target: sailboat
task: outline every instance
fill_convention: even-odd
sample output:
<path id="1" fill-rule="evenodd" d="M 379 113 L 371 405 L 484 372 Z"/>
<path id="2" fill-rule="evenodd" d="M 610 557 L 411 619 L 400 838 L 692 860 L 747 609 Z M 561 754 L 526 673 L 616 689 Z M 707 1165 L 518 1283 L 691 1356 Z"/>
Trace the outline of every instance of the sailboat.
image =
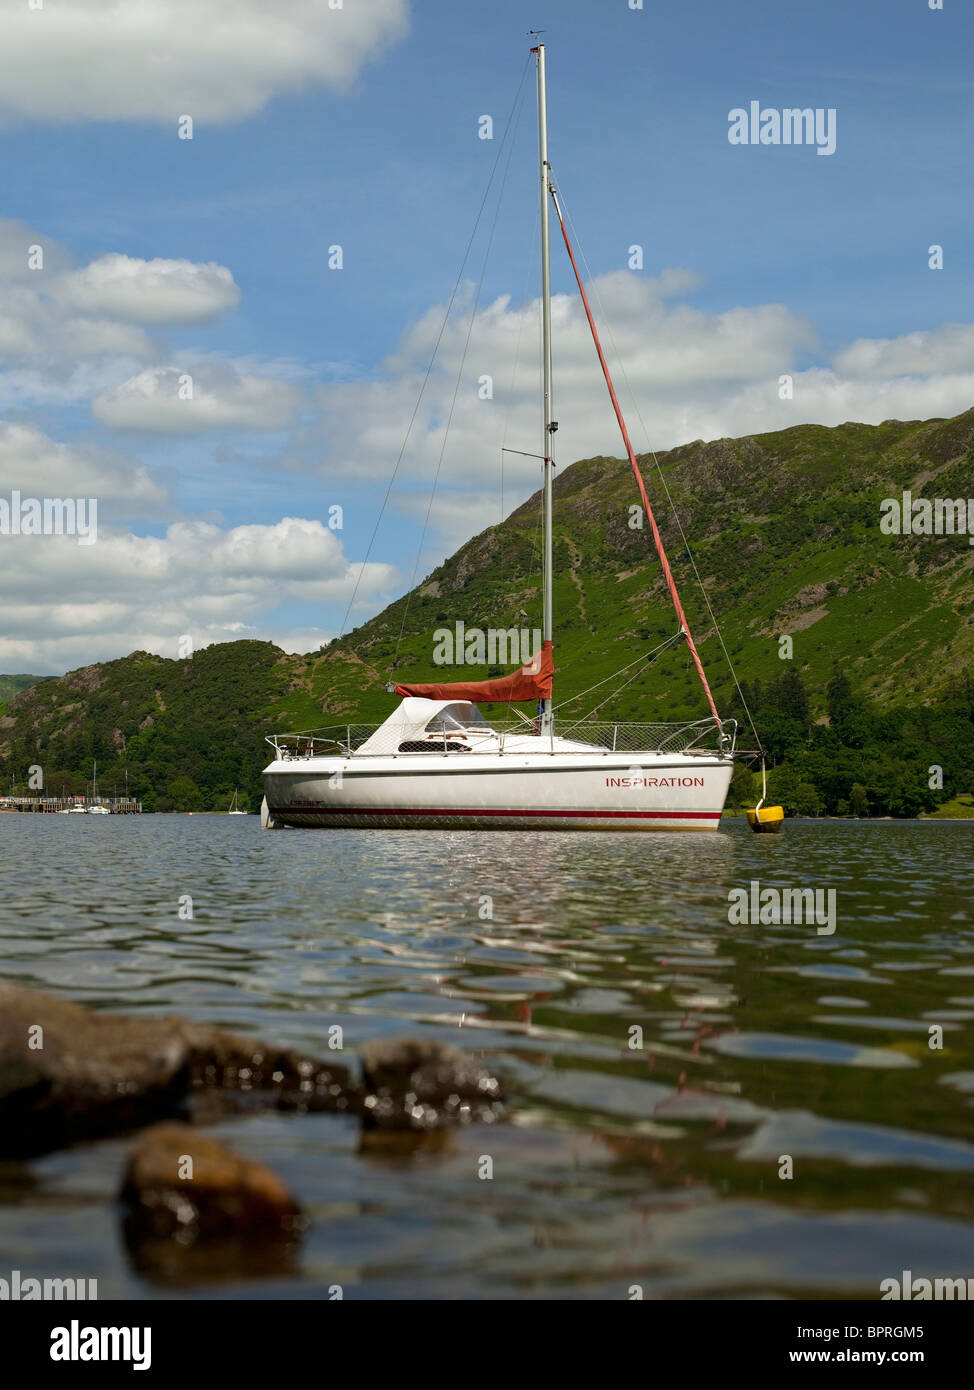
<path id="1" fill-rule="evenodd" d="M 93 765 L 92 800 L 93 804 L 88 809 L 89 814 L 106 815 L 111 815 L 110 808 L 104 806 L 98 801 L 97 792 L 97 765 L 96 761 Z"/>
<path id="2" fill-rule="evenodd" d="M 236 788 L 227 814 L 234 815 L 246 815 L 247 812 L 237 807 L 238 795 Z"/>
<path id="3" fill-rule="evenodd" d="M 604 357 L 551 176 L 547 145 L 545 46 L 531 48 L 536 58 L 539 131 L 543 428 L 543 626 L 541 650 L 515 673 L 487 680 L 445 683 L 400 683 L 389 688 L 403 699 L 380 726 L 345 725 L 298 734 L 269 736 L 275 755 L 263 773 L 262 826 L 272 829 L 285 826 L 608 831 L 712 831 L 718 827 L 731 778 L 737 723 L 719 716 L 688 625 Z M 554 208 L 573 267 L 597 353 L 676 614 L 678 629 L 673 640 L 685 641 L 707 698 L 711 717 L 687 723 L 617 724 L 583 721 L 556 728 L 554 701 L 552 489 L 554 436 L 558 426 L 553 416 L 549 206 Z M 479 705 L 503 703 L 514 716 L 513 723 L 485 719 Z M 516 705 L 536 703 L 536 718 L 526 717 Z"/>

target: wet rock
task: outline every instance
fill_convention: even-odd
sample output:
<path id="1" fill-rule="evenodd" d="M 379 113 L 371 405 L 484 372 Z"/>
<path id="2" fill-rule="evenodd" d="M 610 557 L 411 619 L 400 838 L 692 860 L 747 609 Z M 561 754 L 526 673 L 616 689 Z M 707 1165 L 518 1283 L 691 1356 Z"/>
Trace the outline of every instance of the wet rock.
<path id="1" fill-rule="evenodd" d="M 126 1243 L 137 1267 L 145 1274 L 163 1282 L 185 1282 L 286 1272 L 294 1267 L 296 1251 L 304 1226 L 300 1207 L 283 1182 L 265 1165 L 238 1155 L 225 1143 L 186 1124 L 168 1123 L 150 1126 L 133 1146 L 120 1195 L 127 1209 L 124 1225 Z"/>
<path id="2" fill-rule="evenodd" d="M 166 1123 L 151 1126 L 140 1135 L 132 1150 L 120 1193 L 122 1200 L 139 1215 L 147 1230 L 157 1236 L 177 1236 L 184 1241 L 229 1237 L 262 1239 L 280 1232 L 292 1237 L 300 1232 L 300 1208 L 281 1180 L 263 1164 L 236 1154 L 225 1142 L 184 1123 Z"/>
<path id="3" fill-rule="evenodd" d="M 94 1014 L 78 1005 L 0 982 L 0 1152 L 28 1153 L 69 1143 L 72 1138 L 112 1132 L 174 1110 L 190 1085 L 190 1054 L 184 1040 L 162 1021 L 124 1019 L 119 1016 Z"/>
<path id="4" fill-rule="evenodd" d="M 369 1043 L 360 1050 L 364 1087 L 363 1115 L 366 1125 L 386 1129 L 426 1131 L 451 1122 L 491 1122 L 500 1116 L 503 1099 L 500 1083 L 482 1063 L 452 1045 L 422 1040 L 407 1039 Z"/>
<path id="5" fill-rule="evenodd" d="M 501 1086 L 483 1064 L 452 1045 L 410 1039 L 368 1044 L 361 1051 L 363 1085 L 351 1078 L 347 1067 L 180 1018 L 137 1017 L 99 1012 L 0 980 L 0 1155 L 26 1155 L 168 1119 L 204 1116 L 211 1120 L 244 1109 L 263 1108 L 361 1115 L 368 1128 L 423 1133 L 445 1124 L 495 1120 L 501 1112 Z"/>
<path id="6" fill-rule="evenodd" d="M 286 1109 L 337 1111 L 359 1107 L 359 1095 L 345 1068 L 177 1018 L 148 1018 L 93 1012 L 80 1005 L 0 981 L 0 1153 L 23 1154 L 45 1151 L 77 1140 L 121 1131 L 184 1113 L 194 1091 L 204 1088 L 218 1089 L 241 1104 L 258 1102 Z"/>
<path id="7" fill-rule="evenodd" d="M 266 1106 L 270 1097 L 276 1109 L 338 1113 L 358 1110 L 361 1102 L 360 1088 L 350 1078 L 348 1067 L 330 1062 L 326 1063 L 295 1051 L 206 1026 L 173 1020 L 178 1023 L 191 1051 L 191 1084 L 196 1089 L 219 1089 L 232 1093 L 241 1104 L 247 1096 L 254 1097 L 254 1104 Z"/>

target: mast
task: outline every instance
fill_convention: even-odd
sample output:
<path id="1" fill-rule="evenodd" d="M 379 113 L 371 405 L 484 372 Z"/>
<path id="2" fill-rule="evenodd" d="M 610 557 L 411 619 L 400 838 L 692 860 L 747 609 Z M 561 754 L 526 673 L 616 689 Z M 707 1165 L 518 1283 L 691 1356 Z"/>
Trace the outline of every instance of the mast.
<path id="1" fill-rule="evenodd" d="M 552 502 L 553 436 L 557 429 L 557 422 L 553 420 L 551 345 L 549 213 L 549 170 L 547 150 L 547 124 L 545 68 L 545 46 L 540 44 L 531 50 L 537 56 L 537 74 L 539 137 L 542 298 L 543 418 L 542 452 L 544 461 L 543 506 L 543 641 L 551 643 L 553 626 L 552 597 L 553 547 L 552 542 Z M 542 702 L 541 731 L 549 734 L 552 729 L 552 702 L 550 698 Z"/>

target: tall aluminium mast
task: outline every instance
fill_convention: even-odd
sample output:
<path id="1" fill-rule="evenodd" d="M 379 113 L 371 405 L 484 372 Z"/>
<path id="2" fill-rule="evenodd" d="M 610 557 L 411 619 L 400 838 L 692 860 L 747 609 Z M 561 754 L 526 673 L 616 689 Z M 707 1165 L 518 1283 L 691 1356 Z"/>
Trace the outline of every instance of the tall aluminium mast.
<path id="1" fill-rule="evenodd" d="M 557 423 L 553 418 L 551 349 L 549 221 L 549 166 L 548 161 L 545 68 L 545 49 L 542 43 L 531 51 L 536 54 L 539 128 L 541 259 L 542 283 L 543 432 L 542 451 L 544 462 L 543 506 L 543 641 L 551 643 L 553 634 L 552 593 L 552 502 L 553 436 L 557 429 Z M 542 701 L 541 732 L 550 733 L 552 726 L 552 699 Z"/>

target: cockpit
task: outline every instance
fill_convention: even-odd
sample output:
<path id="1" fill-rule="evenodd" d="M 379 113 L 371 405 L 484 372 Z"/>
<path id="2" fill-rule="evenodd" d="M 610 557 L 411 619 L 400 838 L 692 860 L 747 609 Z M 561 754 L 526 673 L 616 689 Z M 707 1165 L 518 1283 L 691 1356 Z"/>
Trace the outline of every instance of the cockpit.
<path id="1" fill-rule="evenodd" d="M 427 723 L 420 738 L 413 737 L 399 743 L 398 752 L 470 752 L 473 744 L 482 743 L 484 735 L 491 736 L 492 729 L 475 704 L 468 702 L 455 702 L 441 707 Z"/>

